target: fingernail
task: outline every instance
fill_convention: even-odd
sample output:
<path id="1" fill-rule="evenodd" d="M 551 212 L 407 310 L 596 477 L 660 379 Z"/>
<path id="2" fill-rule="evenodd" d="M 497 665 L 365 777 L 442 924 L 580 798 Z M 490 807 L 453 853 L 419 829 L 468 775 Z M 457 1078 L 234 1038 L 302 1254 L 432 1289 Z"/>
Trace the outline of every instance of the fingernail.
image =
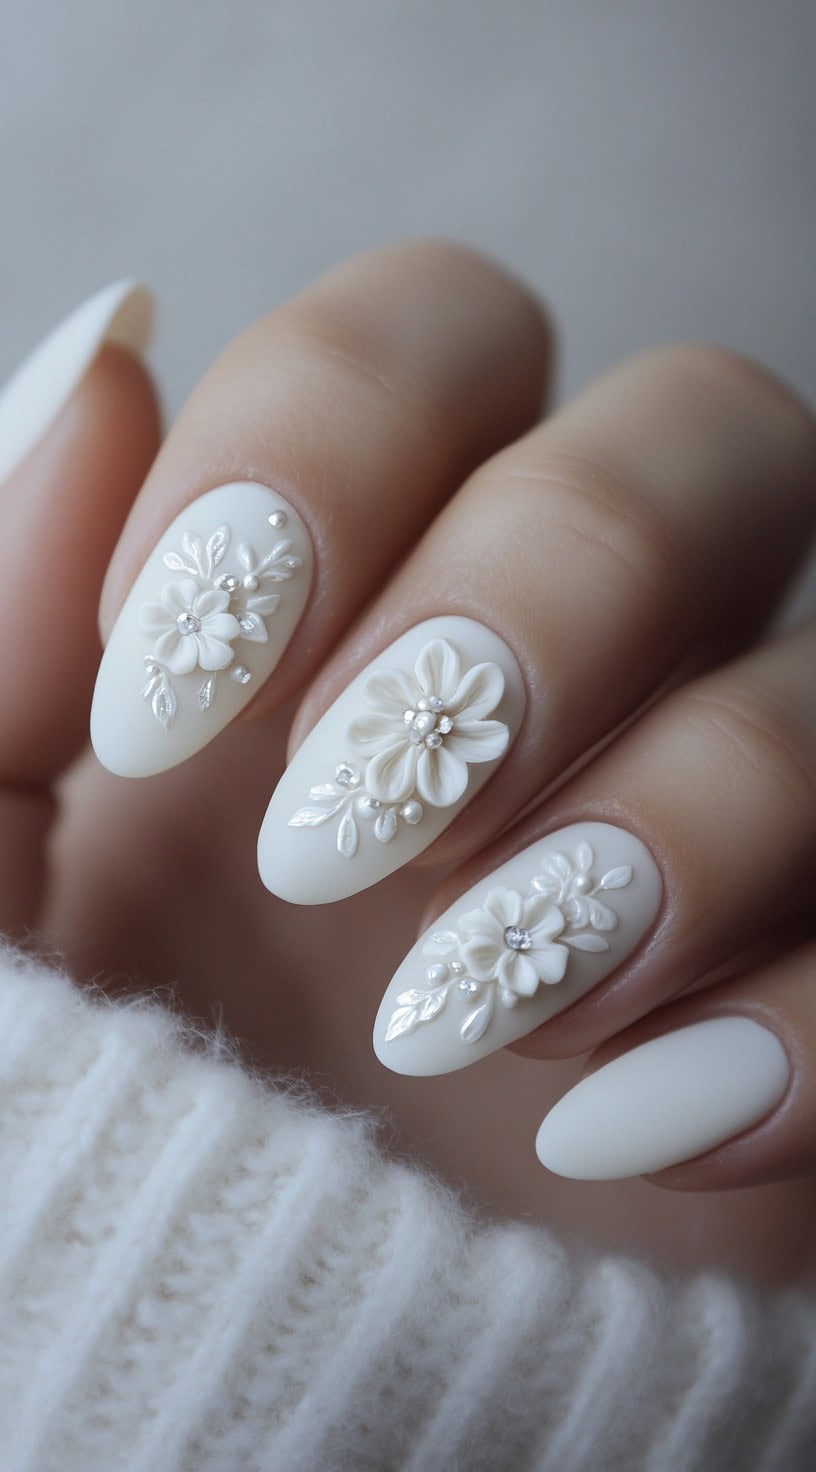
<path id="1" fill-rule="evenodd" d="M 104 343 L 121 347 L 138 357 L 144 352 L 149 336 L 152 317 L 152 297 L 145 288 L 132 281 L 121 281 L 106 287 L 87 300 L 57 326 L 41 344 L 26 358 L 0 392 L 0 483 L 12 473 L 46 432 L 81 380 Z"/>
<path id="2" fill-rule="evenodd" d="M 764 1118 L 780 1101 L 788 1085 L 790 1070 L 785 1050 L 776 1035 L 748 1017 L 722 1015 L 658 1037 L 626 1053 L 584 1078 L 548 1113 L 539 1130 L 535 1146 L 540 1161 L 551 1171 L 565 1177 L 592 1180 L 616 1179 L 652 1173 L 692 1159 L 734 1137 Z"/>
<path id="3" fill-rule="evenodd" d="M 312 567 L 311 539 L 299 515 L 277 492 L 251 481 L 218 486 L 187 506 L 170 526 L 141 571 L 117 619 L 99 669 L 91 713 L 91 739 L 100 762 L 117 775 L 143 777 L 171 768 L 205 746 L 249 701 L 276 666 L 302 614 L 308 596 Z"/>
<path id="4" fill-rule="evenodd" d="M 416 943 L 391 981 L 375 1020 L 373 1043 L 378 1059 L 394 1072 L 425 1077 L 455 1071 L 533 1031 L 591 989 L 618 967 L 656 920 L 663 888 L 657 866 L 643 843 L 628 831 L 600 822 L 582 822 L 555 832 L 516 855 L 456 901 Z"/>
<path id="5" fill-rule="evenodd" d="M 304 741 L 274 792 L 259 835 L 258 860 L 263 883 L 274 893 L 294 903 L 313 904 L 338 900 L 371 886 L 427 848 L 483 786 L 503 758 L 520 725 L 525 703 L 524 686 L 516 660 L 504 641 L 480 623 L 462 617 L 439 617 L 419 624 L 400 637 L 348 686 Z"/>

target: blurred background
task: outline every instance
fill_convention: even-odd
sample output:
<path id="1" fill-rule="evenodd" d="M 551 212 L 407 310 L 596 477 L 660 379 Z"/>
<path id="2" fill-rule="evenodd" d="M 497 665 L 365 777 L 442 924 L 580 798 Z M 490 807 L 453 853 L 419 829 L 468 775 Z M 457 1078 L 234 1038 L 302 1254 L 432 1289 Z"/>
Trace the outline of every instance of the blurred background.
<path id="1" fill-rule="evenodd" d="M 342 255 L 408 232 L 451 235 L 489 251 L 531 280 L 551 304 L 561 331 L 561 397 L 624 353 L 675 337 L 706 337 L 755 354 L 816 399 L 816 4 L 807 0 L 230 0 L 4 0 L 0 70 L 0 375 L 84 295 L 118 275 L 137 274 L 157 290 L 161 313 L 154 358 L 170 414 L 227 338 Z"/>

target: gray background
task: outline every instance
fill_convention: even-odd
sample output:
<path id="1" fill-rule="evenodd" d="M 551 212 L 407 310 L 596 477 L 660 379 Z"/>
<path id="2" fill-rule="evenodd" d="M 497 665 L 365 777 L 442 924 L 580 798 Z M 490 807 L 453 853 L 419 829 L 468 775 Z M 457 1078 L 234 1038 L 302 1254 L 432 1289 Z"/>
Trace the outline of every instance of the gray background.
<path id="1" fill-rule="evenodd" d="M 551 302 L 561 329 L 560 394 L 564 395 L 622 354 L 668 338 L 704 336 L 756 354 L 816 399 L 816 190 L 814 186 L 816 7 L 810 0 L 396 0 L 3 0 L 0 57 L 0 304 L 0 371 L 8 371 L 27 348 L 83 296 L 119 274 L 137 273 L 158 291 L 162 312 L 154 359 L 172 412 L 208 361 L 237 330 L 346 252 L 406 233 L 443 233 L 485 248 L 527 276 Z"/>

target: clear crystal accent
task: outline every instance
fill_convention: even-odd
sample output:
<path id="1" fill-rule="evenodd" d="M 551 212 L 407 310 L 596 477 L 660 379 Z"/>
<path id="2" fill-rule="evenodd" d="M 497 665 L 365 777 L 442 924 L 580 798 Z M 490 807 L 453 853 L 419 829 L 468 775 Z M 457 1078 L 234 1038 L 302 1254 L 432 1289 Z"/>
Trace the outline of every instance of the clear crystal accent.
<path id="1" fill-rule="evenodd" d="M 231 574 L 225 574 L 217 579 L 216 586 L 223 591 L 232 594 L 237 589 L 239 581 L 237 577 Z"/>
<path id="2" fill-rule="evenodd" d="M 453 721 L 448 715 L 443 715 L 438 722 L 437 729 L 444 735 L 449 734 L 453 728 Z"/>
<path id="3" fill-rule="evenodd" d="M 448 979 L 448 966 L 444 963 L 435 963 L 427 968 L 425 972 L 425 978 L 428 983 L 435 986 L 440 984 Z"/>
<path id="4" fill-rule="evenodd" d="M 530 949 L 532 945 L 532 939 L 529 931 L 519 926 L 508 926 L 504 932 L 504 940 L 506 945 L 511 949 L 515 951 L 526 951 Z"/>
<path id="5" fill-rule="evenodd" d="M 381 801 L 369 794 L 362 794 L 358 800 L 357 806 L 360 813 L 365 817 L 373 817 L 378 813 L 382 806 Z"/>
<path id="6" fill-rule="evenodd" d="M 467 998 L 472 998 L 478 995 L 481 988 L 481 984 L 473 979 L 466 977 L 458 981 L 458 989 L 461 994 Z"/>
<path id="7" fill-rule="evenodd" d="M 438 730 L 434 730 L 427 735 L 425 739 L 426 746 L 431 749 L 437 749 L 443 745 L 443 737 Z"/>
<path id="8" fill-rule="evenodd" d="M 256 621 L 252 616 L 246 615 L 242 615 L 238 620 L 241 630 L 246 633 L 254 630 Z"/>
<path id="9" fill-rule="evenodd" d="M 444 702 L 441 697 L 435 695 L 430 697 L 427 702 L 427 707 L 431 710 L 438 713 L 444 709 Z"/>
<path id="10" fill-rule="evenodd" d="M 177 625 L 179 632 L 183 635 L 190 635 L 197 634 L 201 628 L 201 621 L 193 614 L 188 612 L 179 616 L 177 620 Z"/>
<path id="11" fill-rule="evenodd" d="M 243 665 L 237 665 L 232 671 L 232 676 L 239 684 L 244 685 L 248 683 L 251 679 L 251 672 Z"/>
<path id="12" fill-rule="evenodd" d="M 286 525 L 288 520 L 286 513 L 282 510 L 277 510 L 268 516 L 267 520 L 269 525 L 276 529 L 280 529 Z"/>
<path id="13" fill-rule="evenodd" d="M 340 762 L 335 769 L 335 780 L 341 786 L 348 788 L 358 786 L 360 779 L 360 775 L 356 768 L 349 762 Z"/>

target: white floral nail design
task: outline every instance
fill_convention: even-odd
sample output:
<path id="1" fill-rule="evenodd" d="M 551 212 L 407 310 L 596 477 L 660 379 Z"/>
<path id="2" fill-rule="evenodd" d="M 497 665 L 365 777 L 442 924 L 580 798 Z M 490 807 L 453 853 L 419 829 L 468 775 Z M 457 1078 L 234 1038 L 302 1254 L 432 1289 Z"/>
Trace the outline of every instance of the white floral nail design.
<path id="1" fill-rule="evenodd" d="M 421 651 L 411 674 L 398 670 L 377 671 L 365 682 L 364 693 L 372 711 L 351 721 L 345 733 L 349 745 L 369 754 L 363 771 L 351 761 L 341 761 L 335 769 L 334 780 L 311 787 L 309 805 L 299 808 L 288 821 L 289 827 L 316 827 L 338 817 L 337 850 L 349 859 L 358 852 L 360 834 L 357 818 L 370 821 L 375 839 L 384 843 L 392 841 L 401 820 L 413 827 L 424 818 L 423 802 L 438 809 L 454 805 L 467 789 L 469 763 L 493 761 L 504 752 L 510 736 L 506 724 L 488 717 L 502 699 L 505 678 L 496 663 L 480 663 L 461 674 L 461 658 L 449 640 L 433 639 Z"/>
<path id="2" fill-rule="evenodd" d="M 164 584 L 159 599 L 141 604 L 137 616 L 139 628 L 154 639 L 152 650 L 144 656 L 147 679 L 142 692 L 159 724 L 168 731 L 179 705 L 170 675 L 185 676 L 200 668 L 207 676 L 198 690 L 198 709 L 203 712 L 213 706 L 216 690 L 216 674 L 232 666 L 231 675 L 241 686 L 250 682 L 251 673 L 244 664 L 234 664 L 236 639 L 266 644 L 268 636 L 265 619 L 273 614 L 281 603 L 281 594 L 264 592 L 264 584 L 287 580 L 302 566 L 302 559 L 291 552 L 292 542 L 287 539 L 280 541 L 261 559 L 248 543 L 239 543 L 234 557 L 241 571 L 215 571 L 223 565 L 231 544 L 231 529 L 225 524 L 217 527 L 206 541 L 190 530 L 182 538 L 180 551 L 167 551 L 162 559 L 167 569 L 186 576 Z M 286 524 L 286 513 L 278 510 L 269 521 L 276 529 Z"/>
<path id="3" fill-rule="evenodd" d="M 455 929 L 434 932 L 422 948 L 424 955 L 435 958 L 425 972 L 426 988 L 413 988 L 398 995 L 384 1035 L 387 1042 L 409 1033 L 438 1015 L 454 990 L 471 1006 L 458 1029 L 463 1043 L 478 1043 L 490 1026 L 497 1002 L 509 1009 L 536 995 L 541 985 L 558 985 L 567 973 L 571 949 L 598 952 L 611 948 L 604 934 L 618 926 L 617 914 L 598 899 L 598 893 L 628 886 L 634 874 L 631 865 L 619 865 L 607 871 L 596 882 L 591 873 L 596 857 L 590 843 L 580 842 L 572 859 L 557 851 L 545 856 L 540 873 L 530 881 L 531 895 L 507 888 L 489 890 L 482 905 L 460 916 Z"/>

